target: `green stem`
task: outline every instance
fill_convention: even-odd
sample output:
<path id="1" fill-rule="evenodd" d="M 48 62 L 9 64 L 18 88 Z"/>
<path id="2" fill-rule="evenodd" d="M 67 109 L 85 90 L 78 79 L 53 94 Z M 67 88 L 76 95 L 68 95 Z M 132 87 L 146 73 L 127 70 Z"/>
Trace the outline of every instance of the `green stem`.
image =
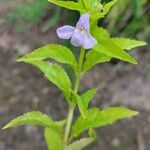
<path id="1" fill-rule="evenodd" d="M 86 10 L 88 9 L 88 6 L 86 0 L 83 0 L 83 3 Z"/>
<path id="2" fill-rule="evenodd" d="M 64 144 L 67 145 L 68 143 L 69 136 L 72 122 L 75 108 L 75 105 L 70 105 L 68 114 L 66 126 L 64 136 Z M 79 58 L 79 69 L 76 75 L 76 80 L 74 88 L 74 93 L 77 94 L 79 87 L 80 82 L 82 74 L 83 63 L 84 61 L 85 49 L 83 48 L 81 48 L 81 50 Z"/>

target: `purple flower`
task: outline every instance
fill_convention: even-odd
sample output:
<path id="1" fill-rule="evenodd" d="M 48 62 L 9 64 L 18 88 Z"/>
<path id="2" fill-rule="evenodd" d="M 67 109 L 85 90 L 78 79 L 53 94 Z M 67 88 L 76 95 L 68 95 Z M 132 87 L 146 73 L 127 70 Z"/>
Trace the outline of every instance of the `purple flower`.
<path id="1" fill-rule="evenodd" d="M 82 14 L 80 18 L 76 25 L 76 27 L 74 27 L 67 25 L 61 27 L 57 29 L 57 34 L 59 38 L 64 39 L 71 39 L 71 44 L 77 47 L 82 46 L 86 49 L 90 49 L 96 45 L 97 43 L 96 39 L 91 36 L 90 31 L 89 14 Z"/>

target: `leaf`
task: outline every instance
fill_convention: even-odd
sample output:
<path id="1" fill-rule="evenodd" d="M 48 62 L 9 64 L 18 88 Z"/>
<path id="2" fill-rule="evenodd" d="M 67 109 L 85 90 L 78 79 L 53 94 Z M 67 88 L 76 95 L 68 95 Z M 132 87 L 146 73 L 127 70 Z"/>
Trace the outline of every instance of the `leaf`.
<path id="1" fill-rule="evenodd" d="M 57 125 L 62 128 L 63 128 L 66 123 L 66 118 L 65 120 L 57 121 L 54 123 Z"/>
<path id="2" fill-rule="evenodd" d="M 53 44 L 49 45 L 48 45 L 40 48 L 30 53 L 25 56 L 22 56 L 24 57 L 18 59 L 17 61 L 19 62 L 24 61 L 24 62 L 35 61 L 41 61 L 45 59 L 50 58 L 57 60 L 59 62 L 71 65 L 71 67 L 72 65 L 74 69 L 75 68 L 77 67 L 77 63 L 73 54 L 67 47 L 59 45 Z"/>
<path id="3" fill-rule="evenodd" d="M 88 134 L 91 138 L 95 138 L 96 140 L 97 136 L 95 130 L 93 128 L 89 128 L 88 133 Z"/>
<path id="4" fill-rule="evenodd" d="M 134 116 L 138 114 L 138 112 L 121 107 L 109 107 L 111 108 L 107 108 L 101 111 L 99 109 L 95 108 L 89 110 L 86 118 L 84 118 L 81 116 L 78 117 L 74 124 L 72 128 L 71 137 L 76 137 L 81 134 L 84 130 L 86 130 L 90 128 L 95 128 L 105 126 L 109 124 L 111 124 L 120 119 L 126 118 Z"/>
<path id="5" fill-rule="evenodd" d="M 98 52 L 94 50 L 90 50 L 86 55 L 86 60 L 83 67 L 83 71 L 85 72 L 89 70 L 97 64 L 107 62 L 111 60 L 111 57 L 108 56 L 102 53 Z"/>
<path id="6" fill-rule="evenodd" d="M 89 11 L 87 12 L 92 12 L 92 11 L 94 8 L 95 10 L 98 5 L 99 2 L 100 4 L 99 0 L 91 0 L 93 1 L 89 0 L 79 0 L 78 2 L 81 6 L 82 4 L 82 7 L 87 11 L 85 12 Z"/>
<path id="7" fill-rule="evenodd" d="M 43 114 L 40 112 L 29 112 L 25 114 L 16 118 L 17 119 L 14 119 L 10 122 L 4 127 L 2 128 L 5 129 L 10 128 L 18 126 L 26 125 L 29 124 L 33 125 L 37 125 L 45 127 L 46 127 L 50 126 L 49 127 L 54 125 L 54 121 L 48 116 L 44 114 Z"/>
<path id="8" fill-rule="evenodd" d="M 112 1 L 105 4 L 103 8 L 103 13 L 102 11 L 103 15 L 106 15 L 110 10 L 113 5 L 117 3 L 116 2 L 119 0 L 112 0 Z"/>
<path id="9" fill-rule="evenodd" d="M 76 94 L 75 97 L 76 97 L 79 109 L 80 112 L 83 117 L 86 118 L 87 117 L 88 105 L 89 103 L 93 98 L 96 93 L 96 89 L 91 89 L 93 90 L 89 90 L 85 92 L 85 93 L 80 96 Z"/>
<path id="10" fill-rule="evenodd" d="M 63 150 L 62 138 L 60 134 L 56 131 L 50 128 L 45 128 L 44 134 L 45 138 L 45 140 L 48 146 L 48 150 Z"/>
<path id="11" fill-rule="evenodd" d="M 136 60 L 127 53 L 113 42 L 113 41 L 109 36 L 107 32 L 107 31 L 102 28 L 100 28 L 96 27 L 98 28 L 93 28 L 92 32 L 93 36 L 97 39 L 98 43 L 93 49 L 101 53 L 108 55 L 108 56 L 120 59 L 134 64 L 137 64 Z"/>
<path id="12" fill-rule="evenodd" d="M 55 0 L 47 0 L 50 2 L 59 6 L 72 10 L 76 10 L 82 12 L 83 12 L 84 8 L 83 9 L 81 4 L 80 6 L 79 3 L 71 1 Z"/>
<path id="13" fill-rule="evenodd" d="M 67 150 L 81 150 L 92 143 L 94 140 L 94 138 L 83 138 L 79 140 L 74 142 L 75 143 L 70 144 L 66 149 Z"/>
<path id="14" fill-rule="evenodd" d="M 50 81 L 58 87 L 63 91 L 65 96 L 66 96 L 66 97 L 69 102 L 69 99 L 71 95 L 71 82 L 67 74 L 64 69 L 56 64 L 54 64 L 42 61 L 29 61 L 28 63 L 32 64 L 40 69 L 48 79 Z"/>
<path id="15" fill-rule="evenodd" d="M 114 43 L 120 47 L 125 50 L 131 50 L 133 48 L 146 45 L 146 43 L 142 41 L 134 40 L 123 38 L 114 38 L 112 39 Z"/>

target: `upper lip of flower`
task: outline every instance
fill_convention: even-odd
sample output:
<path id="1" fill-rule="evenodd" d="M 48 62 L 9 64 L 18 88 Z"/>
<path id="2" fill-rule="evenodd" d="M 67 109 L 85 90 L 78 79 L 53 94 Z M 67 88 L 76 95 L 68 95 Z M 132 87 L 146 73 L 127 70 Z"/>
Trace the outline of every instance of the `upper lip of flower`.
<path id="1" fill-rule="evenodd" d="M 57 29 L 57 34 L 59 38 L 64 39 L 70 39 L 71 37 L 71 44 L 77 47 L 79 46 L 83 46 L 85 49 L 89 49 L 95 46 L 97 43 L 96 39 L 91 36 L 90 31 L 89 14 L 82 14 L 80 18 L 76 25 L 76 27 L 71 27 L 73 26 L 66 25 Z"/>

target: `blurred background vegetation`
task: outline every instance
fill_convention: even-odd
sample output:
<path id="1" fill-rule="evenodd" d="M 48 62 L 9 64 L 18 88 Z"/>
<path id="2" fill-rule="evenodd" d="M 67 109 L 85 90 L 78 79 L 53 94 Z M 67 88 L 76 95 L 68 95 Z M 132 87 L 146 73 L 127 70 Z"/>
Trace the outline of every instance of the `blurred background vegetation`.
<path id="1" fill-rule="evenodd" d="M 112 8 L 110 13 L 109 13 L 105 19 L 100 19 L 100 24 L 108 29 L 112 35 L 119 36 L 129 37 L 131 38 L 136 36 L 136 38 L 148 41 L 150 41 L 150 25 L 149 27 L 150 21 L 150 13 L 149 15 L 150 6 L 148 5 L 149 1 L 150 0 L 119 0 L 117 4 Z M 6 21 L 17 22 L 17 25 L 14 30 L 18 32 L 23 32 L 27 30 L 33 26 L 33 25 L 38 24 L 42 22 L 44 22 L 41 26 L 41 31 L 44 32 L 48 31 L 51 27 L 55 26 L 62 16 L 61 13 L 63 11 L 62 8 L 58 7 L 54 7 L 53 10 L 49 11 L 51 6 L 50 7 L 50 3 L 46 0 L 20 0 L 19 4 L 18 4 L 11 9 L 4 17 L 5 17 Z M 68 23 L 73 24 L 75 23 L 79 16 L 76 12 L 76 15 L 70 11 L 69 10 L 69 14 L 66 10 L 66 13 L 65 13 L 67 17 L 62 17 L 64 18 L 62 19 L 67 18 Z M 112 0 L 102 0 L 102 3 L 104 3 Z M 2 3 L 7 1 L 9 0 L 0 0 Z"/>

